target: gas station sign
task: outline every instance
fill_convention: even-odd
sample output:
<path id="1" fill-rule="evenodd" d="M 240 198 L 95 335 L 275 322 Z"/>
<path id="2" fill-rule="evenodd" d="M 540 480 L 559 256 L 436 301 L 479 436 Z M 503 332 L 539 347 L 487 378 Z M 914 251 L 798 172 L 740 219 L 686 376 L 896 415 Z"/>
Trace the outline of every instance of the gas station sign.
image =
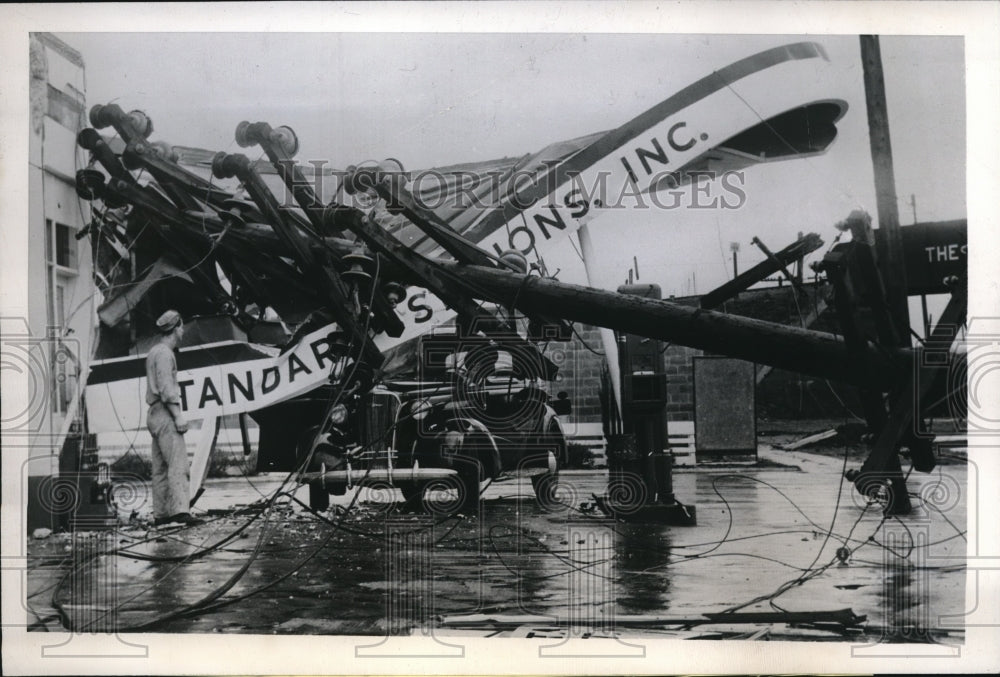
<path id="1" fill-rule="evenodd" d="M 967 280 L 967 219 L 949 221 L 920 223 L 901 227 L 904 263 L 906 270 L 908 295 L 913 296 L 925 294 L 949 293 L 951 289 L 944 283 L 947 278 L 956 276 L 963 280 Z M 880 256 L 884 246 L 884 232 L 880 229 L 874 232 Z"/>

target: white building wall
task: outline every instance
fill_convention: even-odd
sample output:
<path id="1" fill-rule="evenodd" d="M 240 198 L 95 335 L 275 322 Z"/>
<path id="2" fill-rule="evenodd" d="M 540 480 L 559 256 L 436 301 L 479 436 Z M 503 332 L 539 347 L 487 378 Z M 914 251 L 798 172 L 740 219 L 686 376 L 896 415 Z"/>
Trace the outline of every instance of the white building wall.
<path id="1" fill-rule="evenodd" d="M 70 60 L 67 56 L 53 45 L 51 36 L 44 35 L 39 37 L 43 42 L 48 69 L 48 74 L 47 78 L 48 84 L 63 92 L 68 93 L 74 92 L 83 95 L 85 85 L 85 73 L 84 68 Z"/>
<path id="2" fill-rule="evenodd" d="M 75 174 L 88 160 L 76 144 L 76 133 L 86 124 L 85 77 L 81 55 L 55 37 L 45 33 L 32 35 L 31 132 L 29 143 L 29 217 L 28 268 L 29 298 L 27 326 L 44 373 L 32 374 L 33 397 L 40 398 L 29 423 L 32 431 L 29 475 L 49 475 L 56 471 L 61 439 L 74 415 L 74 395 L 86 368 L 92 346 L 94 286 L 89 238 L 74 239 L 89 221 L 89 203 L 80 200 L 75 191 Z M 52 264 L 56 261 L 55 223 L 67 226 L 71 248 L 75 245 L 75 264 L 70 268 Z"/>

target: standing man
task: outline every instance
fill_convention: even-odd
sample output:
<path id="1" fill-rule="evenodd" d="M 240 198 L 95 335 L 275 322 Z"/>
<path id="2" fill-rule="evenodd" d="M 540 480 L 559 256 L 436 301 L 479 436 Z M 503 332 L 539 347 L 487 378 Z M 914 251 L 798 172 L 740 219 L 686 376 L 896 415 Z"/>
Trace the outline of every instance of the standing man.
<path id="1" fill-rule="evenodd" d="M 183 325 L 180 314 L 174 310 L 168 310 L 155 322 L 161 338 L 150 350 L 146 359 L 147 390 L 146 401 L 148 405 L 147 426 L 152 436 L 152 482 L 154 525 L 177 523 L 192 526 L 203 522 L 189 514 L 189 468 L 186 445 L 183 436 L 189 428 L 181 412 L 180 388 L 178 384 L 175 352 L 183 335 Z"/>

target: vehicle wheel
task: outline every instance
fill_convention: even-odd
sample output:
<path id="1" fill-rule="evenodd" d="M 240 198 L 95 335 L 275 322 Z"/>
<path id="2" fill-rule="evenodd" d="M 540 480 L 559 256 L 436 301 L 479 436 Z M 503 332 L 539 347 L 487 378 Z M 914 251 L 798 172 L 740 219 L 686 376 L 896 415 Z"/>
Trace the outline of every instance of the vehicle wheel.
<path id="1" fill-rule="evenodd" d="M 451 452 L 445 451 L 454 455 L 453 466 L 457 472 L 461 490 L 461 504 L 458 511 L 467 514 L 478 514 L 482 484 L 485 480 L 495 477 L 499 471 L 499 453 L 492 435 L 481 423 L 466 419 L 456 419 L 448 423 L 449 432 L 445 435 L 461 433 L 461 441 Z"/>
<path id="2" fill-rule="evenodd" d="M 557 419 L 553 418 L 549 422 L 543 435 L 542 440 L 543 444 L 548 448 L 554 456 L 556 465 L 555 471 L 564 466 L 567 459 L 567 443 L 565 435 L 560 424 Z"/>
<path id="3" fill-rule="evenodd" d="M 532 487 L 537 501 L 542 508 L 548 510 L 553 510 L 568 507 L 557 495 L 559 486 L 558 473 L 566 458 L 566 443 L 565 436 L 557 420 L 552 419 L 541 439 L 548 451 L 547 469 L 543 472 L 531 476 Z"/>
<path id="4" fill-rule="evenodd" d="M 330 505 L 330 498 L 326 489 L 320 481 L 313 481 L 309 483 L 309 505 L 311 509 L 317 512 L 323 512 L 329 509 Z"/>
<path id="5" fill-rule="evenodd" d="M 399 486 L 404 498 L 408 503 L 419 502 L 422 497 L 426 483 L 413 483 Z"/>
<path id="6" fill-rule="evenodd" d="M 312 448 L 313 444 L 320 426 L 311 426 L 303 431 L 298 437 L 295 447 L 296 457 L 296 465 L 300 471 L 309 469 L 301 467 Z"/>
<path id="7" fill-rule="evenodd" d="M 450 517 L 460 513 L 468 514 L 467 503 L 465 499 L 467 490 L 462 479 L 457 476 L 449 476 L 449 477 L 431 480 L 425 483 L 423 493 L 420 498 L 419 509 L 428 514 L 435 517 Z"/>
<path id="8" fill-rule="evenodd" d="M 399 486 L 405 501 L 401 507 L 404 512 L 424 512 L 424 495 L 427 484 L 425 481 L 419 483 L 405 484 Z"/>
<path id="9" fill-rule="evenodd" d="M 460 507 L 458 511 L 465 514 L 478 514 L 480 503 L 481 488 L 482 484 L 481 479 L 481 466 L 468 471 L 459 473 L 459 479 L 461 486 L 461 492 L 462 498 Z"/>
<path id="10" fill-rule="evenodd" d="M 563 506 L 557 494 L 558 482 L 558 473 L 550 472 L 545 472 L 530 476 L 533 491 L 539 505 L 545 510 L 555 510 Z"/>

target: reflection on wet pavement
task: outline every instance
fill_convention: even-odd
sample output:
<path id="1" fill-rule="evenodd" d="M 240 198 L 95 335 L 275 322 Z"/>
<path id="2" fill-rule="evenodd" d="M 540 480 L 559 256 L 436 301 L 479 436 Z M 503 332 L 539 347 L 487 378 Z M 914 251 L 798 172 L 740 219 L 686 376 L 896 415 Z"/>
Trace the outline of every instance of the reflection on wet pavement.
<path id="1" fill-rule="evenodd" d="M 868 507 L 845 485 L 839 498 L 837 473 L 756 470 L 676 473 L 675 490 L 680 500 L 697 505 L 698 527 L 615 523 L 589 508 L 590 497 L 605 490 L 606 472 L 582 471 L 562 473 L 566 509 L 545 511 L 534 501 L 528 481 L 515 479 L 490 485 L 479 516 L 452 517 L 398 513 L 391 503 L 372 503 L 364 490 L 346 516 L 353 492 L 338 498 L 323 521 L 294 503 L 277 504 L 269 516 L 212 511 L 251 503 L 279 487 L 279 477 L 255 477 L 253 489 L 243 479 L 211 480 L 198 508 L 211 511 L 208 524 L 190 529 L 153 531 L 137 526 L 123 528 L 113 536 L 122 552 L 81 564 L 60 586 L 67 564 L 38 566 L 28 574 L 36 611 L 44 617 L 54 588 L 63 608 L 79 608 L 91 591 L 114 576 L 114 603 L 104 600 L 101 614 L 122 629 L 154 629 L 160 632 L 207 632 L 393 635 L 439 625 L 443 617 L 521 614 L 543 625 L 586 627 L 596 635 L 632 631 L 636 617 L 659 619 L 644 632 L 687 632 L 689 637 L 712 634 L 682 622 L 758 600 L 740 611 L 826 611 L 846 609 L 867 617 L 863 636 L 927 642 L 947 635 L 961 637 L 961 627 L 948 629 L 941 616 L 963 613 L 966 541 L 955 532 L 965 528 L 965 502 L 883 522 L 878 506 Z M 31 546 L 38 561 L 74 550 L 65 534 Z M 211 611 L 150 623 L 196 604 L 213 604 Z M 787 636 L 816 639 L 817 628 L 782 627 Z M 910 480 L 916 496 L 932 495 L 923 489 L 935 475 Z M 946 468 L 958 486 L 965 486 L 965 467 Z M 203 557 L 191 554 L 215 544 L 219 547 Z M 785 586 L 787 590 L 772 600 L 762 598 Z M 482 635 L 502 632 L 485 623 Z"/>

